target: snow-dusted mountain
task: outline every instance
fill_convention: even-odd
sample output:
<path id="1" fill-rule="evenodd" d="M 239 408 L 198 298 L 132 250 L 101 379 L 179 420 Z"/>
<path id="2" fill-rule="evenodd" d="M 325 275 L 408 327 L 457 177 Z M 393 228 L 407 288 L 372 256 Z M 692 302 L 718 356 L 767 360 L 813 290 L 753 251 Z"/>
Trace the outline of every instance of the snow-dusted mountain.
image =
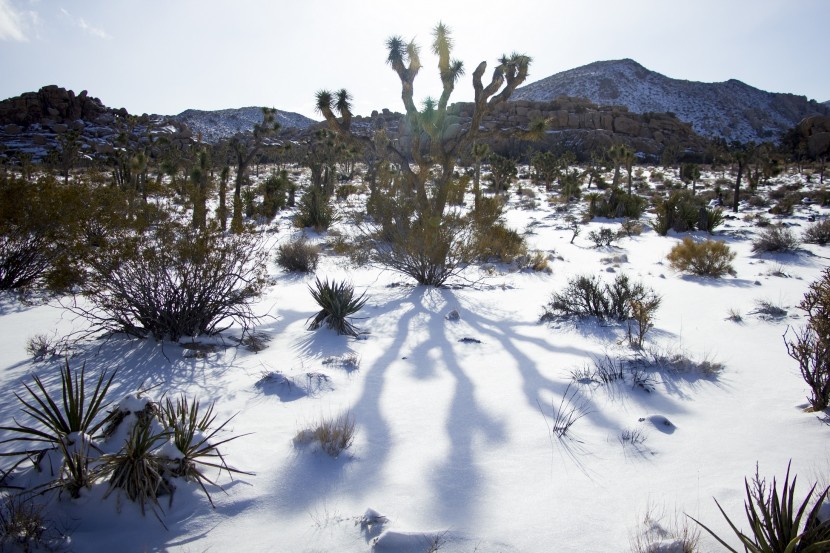
<path id="1" fill-rule="evenodd" d="M 673 79 L 650 70 L 630 59 L 609 61 L 600 61 L 553 75 L 520 88 L 513 95 L 512 100 L 550 101 L 562 96 L 582 97 L 600 105 L 621 105 L 636 113 L 672 112 L 681 120 L 690 123 L 696 132 L 707 137 L 724 137 L 727 141 L 756 142 L 777 140 L 781 132 L 793 127 L 804 117 L 819 114 L 830 114 L 830 106 L 794 94 L 772 93 L 757 89 L 735 79 L 720 83 L 706 83 Z"/>
<path id="2" fill-rule="evenodd" d="M 263 119 L 262 107 L 246 107 L 242 108 L 208 111 L 189 109 L 172 117 L 189 127 L 195 135 L 201 134 L 203 143 L 214 143 L 224 138 L 228 138 L 240 132 L 250 132 L 256 123 L 261 123 Z M 303 129 L 317 122 L 297 113 L 278 110 L 276 119 L 283 128 L 294 128 Z"/>

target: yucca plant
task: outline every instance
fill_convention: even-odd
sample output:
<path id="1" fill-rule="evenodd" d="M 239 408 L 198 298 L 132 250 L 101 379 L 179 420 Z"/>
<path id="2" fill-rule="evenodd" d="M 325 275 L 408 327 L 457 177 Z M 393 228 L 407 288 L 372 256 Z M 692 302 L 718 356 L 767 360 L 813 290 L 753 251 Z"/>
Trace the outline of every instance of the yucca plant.
<path id="1" fill-rule="evenodd" d="M 358 329 L 346 319 L 359 311 L 366 302 L 365 293 L 356 297 L 353 285 L 347 282 L 331 282 L 327 279 L 321 282 L 318 277 L 314 286 L 308 286 L 315 301 L 322 309 L 311 319 L 308 329 L 315 330 L 324 325 L 334 330 L 340 335 L 358 336 Z"/>
<path id="2" fill-rule="evenodd" d="M 133 427 L 123 447 L 118 453 L 101 456 L 102 465 L 101 469 L 102 475 L 109 478 L 109 487 L 104 497 L 109 496 L 114 490 L 120 490 L 132 501 L 139 504 L 142 514 L 145 514 L 146 506 L 150 502 L 154 514 L 161 523 L 161 518 L 153 506 L 161 508 L 157 497 L 173 493 L 173 488 L 168 479 L 167 459 L 157 454 L 157 449 L 170 438 L 167 432 L 156 433 L 152 430 L 152 421 L 146 423 L 137 422 Z"/>
<path id="3" fill-rule="evenodd" d="M 91 393 L 87 388 L 85 380 L 85 365 L 78 371 L 72 371 L 67 360 L 60 372 L 61 384 L 61 398 L 53 398 L 37 375 L 33 375 L 34 387 L 24 384 L 29 397 L 14 394 L 23 406 L 21 410 L 40 425 L 21 424 L 15 420 L 16 426 L 1 426 L 0 430 L 7 430 L 17 434 L 1 442 L 30 442 L 44 446 L 33 450 L 29 449 L 1 454 L 5 455 L 27 455 L 64 444 L 69 436 L 76 434 L 94 435 L 105 423 L 107 418 L 99 417 L 109 404 L 105 398 L 116 372 L 112 372 L 108 379 L 106 371 L 101 372 Z"/>
<path id="4" fill-rule="evenodd" d="M 80 438 L 77 443 L 70 446 L 64 443 L 60 443 L 60 449 L 63 455 L 63 463 L 61 467 L 59 479 L 49 487 L 57 487 L 68 492 L 72 498 L 78 498 L 82 489 L 91 487 L 98 475 L 98 471 L 90 466 L 91 458 L 89 454 L 90 442 L 85 438 Z"/>
<path id="5" fill-rule="evenodd" d="M 197 482 L 212 505 L 212 499 L 205 486 L 206 483 L 220 487 L 204 474 L 204 467 L 218 468 L 220 475 L 223 470 L 230 474 L 253 474 L 228 466 L 217 447 L 241 436 L 237 435 L 215 442 L 211 441 L 233 418 L 227 420 L 217 427 L 212 429 L 215 419 L 213 402 L 203 410 L 198 399 L 191 402 L 182 394 L 175 402 L 167 397 L 158 414 L 161 421 L 169 430 L 172 441 L 181 454 L 181 458 L 174 460 L 170 474 Z"/>
<path id="6" fill-rule="evenodd" d="M 761 479 L 757 471 L 751 485 L 745 478 L 746 499 L 745 510 L 750 529 L 749 535 L 739 530 L 716 500 L 716 504 L 746 552 L 753 553 L 822 553 L 830 550 L 830 520 L 820 521 L 817 516 L 822 504 L 827 497 L 830 487 L 824 489 L 808 512 L 807 510 L 817 486 L 812 486 L 804 499 L 796 509 L 794 499 L 797 476 L 789 483 L 790 464 L 789 463 L 780 497 L 775 478 L 773 479 L 771 489 L 767 488 L 765 480 Z M 705 525 L 695 519 L 690 517 L 728 550 L 734 553 L 739 553 Z"/>

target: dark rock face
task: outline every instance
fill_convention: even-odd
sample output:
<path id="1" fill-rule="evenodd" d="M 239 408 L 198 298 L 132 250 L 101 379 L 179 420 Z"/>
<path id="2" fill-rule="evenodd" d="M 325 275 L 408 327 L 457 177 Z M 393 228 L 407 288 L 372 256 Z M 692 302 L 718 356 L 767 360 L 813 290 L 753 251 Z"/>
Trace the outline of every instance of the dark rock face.
<path id="1" fill-rule="evenodd" d="M 642 114 L 670 112 L 676 114 L 680 120 L 689 123 L 695 132 L 707 138 L 722 138 L 728 141 L 753 142 L 777 141 L 782 133 L 792 128 L 802 119 L 814 115 L 830 115 L 828 106 L 797 95 L 762 91 L 734 79 L 721 83 L 705 83 L 674 79 L 649 70 L 631 59 L 598 62 L 556 74 L 519 88 L 513 95 L 514 100 L 552 101 L 561 96 L 584 98 L 596 104 L 625 106 L 630 112 Z"/>
<path id="2" fill-rule="evenodd" d="M 82 91 L 77 95 L 72 91 L 53 85 L 42 87 L 38 92 L 29 92 L 0 102 L 0 125 L 14 124 L 24 127 L 37 123 L 44 125 L 60 124 L 80 120 L 93 120 L 109 110 L 96 98 L 88 96 L 87 91 Z"/>
<path id="3" fill-rule="evenodd" d="M 802 138 L 806 139 L 808 153 L 812 157 L 830 156 L 830 116 L 815 116 L 806 118 L 799 123 L 797 127 L 797 131 Z"/>

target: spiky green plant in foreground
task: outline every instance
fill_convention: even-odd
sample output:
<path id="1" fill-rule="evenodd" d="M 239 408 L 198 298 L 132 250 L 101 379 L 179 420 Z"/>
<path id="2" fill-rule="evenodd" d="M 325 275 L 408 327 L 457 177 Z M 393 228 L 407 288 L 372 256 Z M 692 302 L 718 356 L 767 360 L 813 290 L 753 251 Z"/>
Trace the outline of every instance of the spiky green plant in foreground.
<path id="1" fill-rule="evenodd" d="M 780 497 L 775 478 L 770 489 L 767 488 L 765 480 L 760 478 L 757 469 L 751 485 L 745 478 L 746 499 L 745 510 L 750 529 L 748 534 L 738 529 L 716 500 L 716 504 L 747 553 L 818 553 L 830 551 L 830 520 L 820 521 L 817 516 L 823 502 L 827 497 L 830 487 L 826 488 L 819 495 L 812 509 L 807 511 L 817 485 L 812 486 L 804 499 L 798 507 L 794 509 L 794 499 L 797 476 L 789 483 L 790 467 L 789 463 Z M 708 527 L 695 519 L 690 517 L 730 552 L 739 553 Z"/>
<path id="2" fill-rule="evenodd" d="M 314 286 L 308 286 L 315 301 L 322 309 L 311 319 L 308 330 L 315 330 L 324 325 L 334 330 L 340 335 L 358 336 L 358 329 L 346 319 L 359 311 L 366 302 L 365 293 L 356 297 L 353 285 L 347 282 L 331 282 L 327 279 L 321 282 L 317 277 Z"/>
<path id="3" fill-rule="evenodd" d="M 183 394 L 174 402 L 168 397 L 160 407 L 159 414 L 161 421 L 169 430 L 172 441 L 182 455 L 180 459 L 173 460 L 171 474 L 199 484 L 212 506 L 212 499 L 206 488 L 205 483 L 221 487 L 205 475 L 204 468 L 217 468 L 220 474 L 224 469 L 231 477 L 234 473 L 248 475 L 253 474 L 228 466 L 217 447 L 243 435 L 238 435 L 214 442 L 212 440 L 233 418 L 227 420 L 219 426 L 212 428 L 215 419 L 213 402 L 203 410 L 198 400 L 189 401 Z"/>

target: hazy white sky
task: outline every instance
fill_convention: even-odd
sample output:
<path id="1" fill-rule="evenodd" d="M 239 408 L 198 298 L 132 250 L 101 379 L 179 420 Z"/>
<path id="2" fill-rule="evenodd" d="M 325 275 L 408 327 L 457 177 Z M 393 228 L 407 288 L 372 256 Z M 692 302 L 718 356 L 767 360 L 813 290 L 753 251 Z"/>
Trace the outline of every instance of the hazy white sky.
<path id="1" fill-rule="evenodd" d="M 491 63 L 503 53 L 517 51 L 534 57 L 528 82 L 595 61 L 628 58 L 670 77 L 711 83 L 734 78 L 767 91 L 796 93 L 820 101 L 830 100 L 830 0 L 506 0 L 498 2 L 456 0 L 368 1 L 304 0 L 296 3 L 273 0 L 0 0 L 0 100 L 53 83 L 77 91 L 85 89 L 111 107 L 125 107 L 131 113 L 177 114 L 187 108 L 210 109 L 263 105 L 319 118 L 313 108 L 316 90 L 346 88 L 353 94 L 355 111 L 361 115 L 383 107 L 401 111 L 399 81 L 385 62 L 385 40 L 393 34 L 421 42 L 424 66 L 416 82 L 416 98 L 438 94 L 436 62 L 429 50 L 431 30 L 440 19 L 452 29 L 456 45 L 454 56 L 464 61 L 467 72 L 458 85 L 453 100 L 471 99 L 470 73 L 482 59 Z"/>

